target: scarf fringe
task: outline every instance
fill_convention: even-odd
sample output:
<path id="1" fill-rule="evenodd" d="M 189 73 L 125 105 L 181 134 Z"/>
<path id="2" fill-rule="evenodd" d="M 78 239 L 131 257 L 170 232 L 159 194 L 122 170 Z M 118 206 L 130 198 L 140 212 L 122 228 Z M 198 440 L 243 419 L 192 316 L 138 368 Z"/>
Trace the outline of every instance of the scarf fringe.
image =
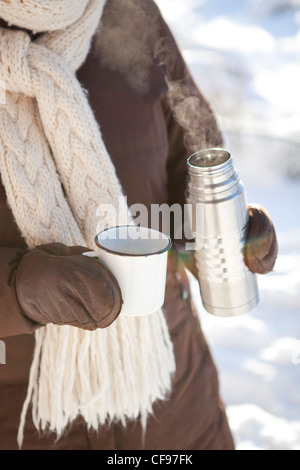
<path id="1" fill-rule="evenodd" d="M 33 421 L 36 428 L 42 432 L 55 432 L 59 438 L 67 426 L 79 416 L 82 416 L 90 429 L 98 430 L 100 426 L 119 420 L 125 427 L 127 420 L 140 419 L 145 432 L 148 415 L 153 412 L 153 404 L 157 399 L 165 400 L 170 392 L 172 376 L 176 369 L 173 350 L 163 312 L 159 311 L 146 317 L 120 317 L 107 329 L 90 332 L 66 326 L 48 325 L 36 333 L 36 346 L 30 374 L 30 379 L 26 399 L 23 406 L 18 436 L 18 446 L 22 447 L 26 415 L 31 402 Z"/>

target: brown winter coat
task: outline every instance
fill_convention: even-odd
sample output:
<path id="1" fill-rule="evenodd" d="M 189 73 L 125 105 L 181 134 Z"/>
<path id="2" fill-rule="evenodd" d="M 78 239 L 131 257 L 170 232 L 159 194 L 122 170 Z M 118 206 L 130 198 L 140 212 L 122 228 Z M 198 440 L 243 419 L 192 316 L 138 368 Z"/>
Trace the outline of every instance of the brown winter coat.
<path id="1" fill-rule="evenodd" d="M 39 436 L 31 420 L 31 413 L 27 417 L 23 449 L 92 449 L 127 450 L 150 449 L 154 450 L 233 449 L 233 443 L 222 404 L 219 397 L 217 372 L 197 317 L 193 310 L 190 295 L 185 296 L 187 281 L 185 273 L 179 265 L 176 251 L 172 250 L 169 259 L 166 294 L 164 309 L 174 347 L 177 367 L 171 397 L 167 401 L 156 403 L 153 416 L 149 420 L 144 445 L 139 423 L 131 423 L 125 428 L 117 424 L 100 429 L 99 434 L 88 433 L 82 420 L 78 419 L 56 444 L 54 435 Z M 165 76 L 165 67 L 153 59 L 148 71 L 149 86 L 142 90 L 137 83 L 126 79 L 126 71 L 108 65 L 107 61 L 101 59 L 101 49 L 95 44 L 77 76 L 88 93 L 89 100 L 100 126 L 104 140 L 130 205 L 143 202 L 149 209 L 152 204 L 184 202 L 184 192 L 186 181 L 186 160 L 188 153 L 184 145 L 182 128 L 175 122 L 168 103 Z M 15 293 L 14 285 L 8 283 L 12 267 L 11 263 L 20 249 L 26 246 L 19 232 L 7 203 L 5 191 L 0 182 L 0 337 L 6 344 L 6 365 L 0 365 L 0 450 L 17 449 L 16 438 L 20 415 L 27 388 L 29 371 L 34 347 L 34 324 L 21 313 Z M 193 83 L 170 32 L 160 16 L 156 28 L 168 44 L 168 69 L 172 80 L 183 80 L 193 94 L 197 95 L 203 108 L 210 117 L 206 122 L 202 132 L 215 134 L 215 138 L 211 145 L 221 145 L 221 138 L 208 105 Z M 150 8 L 155 8 L 149 0 Z"/>

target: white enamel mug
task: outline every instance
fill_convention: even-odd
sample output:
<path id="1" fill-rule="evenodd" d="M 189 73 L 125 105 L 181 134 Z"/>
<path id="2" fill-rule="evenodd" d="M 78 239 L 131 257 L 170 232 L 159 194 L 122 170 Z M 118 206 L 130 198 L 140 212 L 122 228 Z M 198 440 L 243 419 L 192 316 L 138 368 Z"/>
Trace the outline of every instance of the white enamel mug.
<path id="1" fill-rule="evenodd" d="M 120 315 L 125 316 L 141 316 L 151 314 L 158 310 L 163 306 L 165 295 L 168 251 L 172 243 L 170 237 L 156 230 L 132 225 L 125 225 L 106 229 L 98 234 L 95 239 L 99 251 L 83 253 L 87 257 L 97 257 L 101 263 L 107 267 L 117 280 L 121 290 L 123 301 L 123 305 Z"/>

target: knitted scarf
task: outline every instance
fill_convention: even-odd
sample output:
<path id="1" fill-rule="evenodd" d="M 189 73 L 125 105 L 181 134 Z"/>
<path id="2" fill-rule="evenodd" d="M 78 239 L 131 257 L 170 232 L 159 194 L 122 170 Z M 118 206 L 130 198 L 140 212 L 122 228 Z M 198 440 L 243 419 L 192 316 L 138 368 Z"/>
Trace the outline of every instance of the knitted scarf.
<path id="1" fill-rule="evenodd" d="M 0 18 L 21 29 L 0 28 L 0 81 L 6 92 L 0 106 L 0 168 L 1 176 L 14 217 L 29 247 L 51 242 L 61 242 L 67 245 L 83 245 L 95 250 L 94 238 L 97 231 L 116 224 L 112 216 L 101 228 L 95 214 L 101 204 L 110 204 L 119 209 L 119 222 L 126 224 L 129 219 L 128 207 L 114 167 L 103 142 L 101 134 L 84 92 L 75 76 L 75 72 L 86 59 L 92 38 L 100 23 L 105 0 L 3 0 L 0 4 Z M 126 424 L 127 419 L 141 419 L 144 427 L 156 399 L 165 399 L 171 387 L 171 378 L 175 368 L 173 349 L 164 315 L 162 310 L 144 317 L 119 317 L 110 327 L 91 332 L 68 326 L 47 325 L 35 333 L 35 349 L 30 373 L 28 390 L 21 417 L 18 440 L 21 447 L 27 411 L 31 405 L 34 424 L 37 429 L 55 431 L 59 437 L 67 426 L 78 416 L 82 416 L 90 429 L 97 429 L 105 423 L 116 421 Z M 33 41 L 25 29 L 41 34 Z"/>

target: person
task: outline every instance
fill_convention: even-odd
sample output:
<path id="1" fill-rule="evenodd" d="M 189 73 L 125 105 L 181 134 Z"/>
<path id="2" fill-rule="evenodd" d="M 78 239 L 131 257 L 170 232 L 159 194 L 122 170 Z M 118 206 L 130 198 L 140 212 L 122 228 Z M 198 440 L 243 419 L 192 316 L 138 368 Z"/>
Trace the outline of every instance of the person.
<path id="1" fill-rule="evenodd" d="M 6 348 L 6 365 L 0 365 L 0 449 L 125 450 L 234 450 L 235 446 L 219 391 L 217 371 L 192 301 L 185 266 L 195 273 L 193 253 L 180 254 L 178 240 L 169 252 L 165 302 L 161 313 L 129 324 L 120 317 L 122 294 L 115 278 L 105 267 L 81 253 L 94 248 L 96 209 L 100 203 L 113 203 L 125 193 L 128 205 L 143 204 L 150 210 L 152 204 L 184 204 L 187 172 L 186 161 L 190 153 L 186 130 L 178 117 L 178 103 L 192 96 L 197 99 L 200 126 L 196 130 L 199 148 L 223 146 L 222 136 L 209 104 L 193 80 L 174 38 L 155 3 L 150 0 L 77 0 L 51 1 L 31 0 L 27 2 L 0 2 L 0 77 L 5 85 L 5 101 L 1 104 L 0 130 L 0 337 Z M 276 233 L 270 216 L 262 206 L 250 206 L 245 262 L 252 271 L 265 274 L 273 269 L 277 253 Z M 182 95 L 171 94 L 179 84 Z"/>

